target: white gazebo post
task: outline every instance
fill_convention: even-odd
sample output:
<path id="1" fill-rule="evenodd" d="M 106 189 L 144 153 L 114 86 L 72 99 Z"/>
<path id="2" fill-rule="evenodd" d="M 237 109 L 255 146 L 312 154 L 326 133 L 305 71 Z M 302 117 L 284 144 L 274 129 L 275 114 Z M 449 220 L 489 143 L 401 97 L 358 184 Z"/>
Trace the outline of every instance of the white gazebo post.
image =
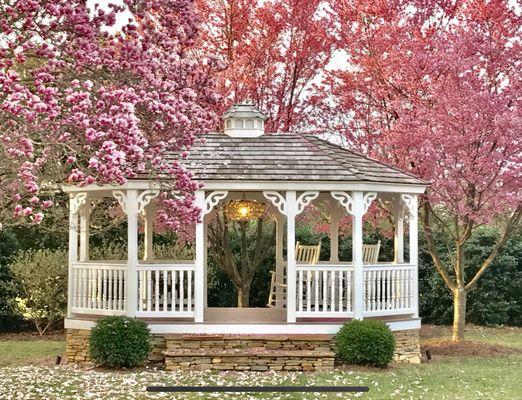
<path id="1" fill-rule="evenodd" d="M 353 191 L 352 196 L 352 259 L 354 271 L 353 300 L 354 319 L 363 319 L 364 303 L 364 283 L 363 260 L 363 230 L 364 200 L 363 192 L 359 192 Z"/>
<path id="2" fill-rule="evenodd" d="M 145 262 L 150 262 L 154 259 L 153 244 L 153 239 L 154 219 L 156 215 L 156 206 L 152 201 L 144 207 L 143 216 L 144 214 L 144 256 L 143 258 Z"/>
<path id="3" fill-rule="evenodd" d="M 128 189 L 126 192 L 126 210 L 128 221 L 127 231 L 128 243 L 127 273 L 126 278 L 126 315 L 132 317 L 135 315 L 137 303 L 137 274 L 136 267 L 138 263 L 138 190 L 134 189 Z"/>
<path id="4" fill-rule="evenodd" d="M 412 307 L 414 310 L 414 317 L 419 317 L 418 302 L 418 196 L 415 194 L 403 194 L 401 197 L 408 209 L 409 240 L 409 263 L 414 266 L 414 273 L 412 283 Z"/>
<path id="5" fill-rule="evenodd" d="M 287 219 L 287 281 L 287 294 L 286 298 L 287 314 L 287 323 L 296 323 L 296 270 L 295 247 L 295 217 L 297 213 L 296 195 L 296 191 L 286 191 L 286 203 L 284 208 Z"/>
<path id="6" fill-rule="evenodd" d="M 397 200 L 393 207 L 394 227 L 394 263 L 399 264 L 404 262 L 404 210 L 402 206 L 402 202 L 403 201 L 399 200 L 397 205 Z"/>
<path id="7" fill-rule="evenodd" d="M 339 262 L 339 257 L 338 238 L 339 230 L 340 210 L 338 206 L 337 202 L 332 199 L 330 201 L 330 229 L 329 233 L 330 239 L 330 262 Z"/>
<path id="8" fill-rule="evenodd" d="M 195 233 L 195 259 L 194 296 L 194 321 L 201 324 L 204 320 L 205 285 L 204 280 L 205 266 L 204 268 L 205 256 L 205 239 L 204 220 L 206 212 L 205 203 L 205 191 L 199 189 L 195 194 L 195 205 L 203 211 L 201 211 L 200 222 L 196 222 Z"/>
<path id="9" fill-rule="evenodd" d="M 276 308 L 283 308 L 284 302 L 283 293 L 283 289 L 281 285 L 284 283 L 282 279 L 284 275 L 284 260 L 283 251 L 284 229 L 284 218 L 280 213 L 274 212 L 274 218 L 276 225 L 276 247 L 275 251 L 276 265 L 276 282 L 280 284 L 276 286 Z"/>
<path id="10" fill-rule="evenodd" d="M 72 317 L 72 311 L 74 290 L 73 283 L 74 283 L 73 276 L 73 266 L 78 260 L 78 233 L 79 229 L 78 222 L 78 211 L 86 201 L 87 196 L 86 193 L 71 193 L 69 203 L 69 244 L 68 259 L 69 263 L 68 268 L 68 291 L 67 314 L 68 319 Z"/>
<path id="11" fill-rule="evenodd" d="M 79 259 L 82 263 L 89 260 L 89 228 L 90 223 L 89 223 L 91 207 L 88 197 L 86 197 L 85 203 L 81 206 L 80 211 L 80 254 Z"/>

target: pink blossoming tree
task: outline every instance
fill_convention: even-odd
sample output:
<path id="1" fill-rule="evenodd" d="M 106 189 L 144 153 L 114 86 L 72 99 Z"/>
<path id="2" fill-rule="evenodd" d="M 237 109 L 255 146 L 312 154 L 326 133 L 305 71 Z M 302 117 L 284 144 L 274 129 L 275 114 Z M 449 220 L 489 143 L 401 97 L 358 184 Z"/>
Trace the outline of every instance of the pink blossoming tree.
<path id="1" fill-rule="evenodd" d="M 159 216 L 166 226 L 176 229 L 185 222 L 194 222 L 200 212 L 193 205 L 192 192 L 199 186 L 179 162 L 193 143 L 197 133 L 205 133 L 214 121 L 208 106 L 217 100 L 209 73 L 213 66 L 213 61 L 196 61 L 191 55 L 199 28 L 192 0 L 124 1 L 123 6 L 110 4 L 104 8 L 94 5 L 91 9 L 81 0 L 27 0 L 1 1 L 0 7 L 0 193 L 1 221 L 31 220 L 36 223 L 41 221 L 47 208 L 52 206 L 51 194 L 56 192 L 62 182 L 76 185 L 121 183 L 140 174 L 149 174 L 152 178 L 171 182 L 166 193 L 177 192 L 176 198 L 169 194 L 162 197 L 164 207 Z M 175 156 L 164 157 L 167 152 Z"/>
<path id="2" fill-rule="evenodd" d="M 346 71 L 337 71 L 329 81 L 337 100 L 334 129 L 340 129 L 349 141 L 367 154 L 414 172 L 432 183 L 427 195 L 423 200 L 424 230 L 435 266 L 454 298 L 454 340 L 463 339 L 467 293 L 472 290 L 521 218 L 521 138 L 522 126 L 520 102 L 522 98 L 520 16 L 504 1 L 465 0 L 460 2 L 442 1 L 371 2 L 360 0 L 344 0 L 333 3 L 338 17 L 340 45 L 347 53 L 351 67 Z M 466 244 L 476 227 L 494 222 L 503 222 L 505 227 L 492 251 L 473 275 L 466 271 Z M 443 260 L 435 247 L 434 230 L 444 230 L 451 239 L 447 246 L 452 257 Z"/>

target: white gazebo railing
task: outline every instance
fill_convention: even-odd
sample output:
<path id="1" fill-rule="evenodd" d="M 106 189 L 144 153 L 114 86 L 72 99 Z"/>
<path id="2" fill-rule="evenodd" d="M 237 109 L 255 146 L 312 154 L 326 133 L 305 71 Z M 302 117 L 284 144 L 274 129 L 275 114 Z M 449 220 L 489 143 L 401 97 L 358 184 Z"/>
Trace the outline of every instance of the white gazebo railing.
<path id="1" fill-rule="evenodd" d="M 136 316 L 147 317 L 190 317 L 194 316 L 194 282 L 195 264 L 141 264 L 136 268 L 138 276 L 137 282 L 138 286 L 138 302 Z"/>
<path id="2" fill-rule="evenodd" d="M 156 263 L 146 264 L 140 263 L 135 267 L 137 296 L 135 317 L 193 318 L 195 314 L 195 265 L 191 263 Z M 296 265 L 296 318 L 354 318 L 354 265 L 324 263 L 312 265 Z M 127 289 L 127 264 L 120 261 L 88 261 L 73 263 L 72 268 L 72 311 L 79 314 L 116 315 L 126 314 Z M 412 264 L 381 264 L 365 265 L 363 270 L 364 284 L 364 306 L 363 313 L 364 317 L 412 314 L 416 311 L 415 295 L 416 291 L 416 267 Z"/>
<path id="3" fill-rule="evenodd" d="M 395 315 L 415 312 L 414 295 L 414 284 L 416 281 L 416 269 L 414 265 L 410 264 L 394 265 L 395 264 L 387 265 L 378 264 L 364 267 L 364 287 L 365 289 L 364 316 Z"/>
<path id="4" fill-rule="evenodd" d="M 114 315 L 125 314 L 126 308 L 126 274 L 127 264 L 122 262 L 99 261 L 97 262 L 78 262 L 72 264 L 72 283 L 73 287 L 72 300 L 72 311 L 76 313 L 87 313 L 105 315 Z"/>
<path id="5" fill-rule="evenodd" d="M 296 317 L 316 318 L 335 317 L 353 317 L 354 266 L 323 264 L 314 265 L 296 265 L 297 278 L 296 282 L 297 294 L 296 305 L 297 303 Z M 377 264 L 373 265 L 365 265 L 363 270 L 364 284 L 364 316 L 373 316 L 396 315 L 413 313 L 416 307 L 414 301 L 415 290 L 414 286 L 416 277 L 415 272 L 415 266 L 411 264 Z"/>
<path id="6" fill-rule="evenodd" d="M 353 267 L 330 265 L 314 264 L 316 265 L 296 265 L 297 286 L 297 302 L 296 317 L 350 317 L 353 315 L 352 302 Z"/>

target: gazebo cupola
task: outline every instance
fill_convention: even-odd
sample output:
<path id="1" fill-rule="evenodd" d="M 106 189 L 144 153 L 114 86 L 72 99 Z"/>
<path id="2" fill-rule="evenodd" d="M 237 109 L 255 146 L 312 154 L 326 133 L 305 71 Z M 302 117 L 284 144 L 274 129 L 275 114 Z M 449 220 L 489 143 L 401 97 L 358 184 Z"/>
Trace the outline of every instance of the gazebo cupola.
<path id="1" fill-rule="evenodd" d="M 224 121 L 224 133 L 231 137 L 258 137 L 264 135 L 264 123 L 266 119 L 265 115 L 253 105 L 249 103 L 241 103 L 239 104 L 235 104 L 228 110 L 224 113 L 222 117 Z"/>

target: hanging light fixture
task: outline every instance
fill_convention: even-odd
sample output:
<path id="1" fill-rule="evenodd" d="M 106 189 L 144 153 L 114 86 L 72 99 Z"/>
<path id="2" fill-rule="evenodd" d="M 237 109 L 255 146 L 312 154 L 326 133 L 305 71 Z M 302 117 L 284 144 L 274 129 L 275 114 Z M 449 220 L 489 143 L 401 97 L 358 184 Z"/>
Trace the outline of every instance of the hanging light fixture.
<path id="1" fill-rule="evenodd" d="M 255 200 L 248 200 L 244 198 L 241 200 L 232 200 L 224 205 L 224 212 L 227 217 L 231 220 L 240 221 L 248 221 L 256 219 L 260 217 L 265 213 L 266 209 L 266 205 Z"/>

